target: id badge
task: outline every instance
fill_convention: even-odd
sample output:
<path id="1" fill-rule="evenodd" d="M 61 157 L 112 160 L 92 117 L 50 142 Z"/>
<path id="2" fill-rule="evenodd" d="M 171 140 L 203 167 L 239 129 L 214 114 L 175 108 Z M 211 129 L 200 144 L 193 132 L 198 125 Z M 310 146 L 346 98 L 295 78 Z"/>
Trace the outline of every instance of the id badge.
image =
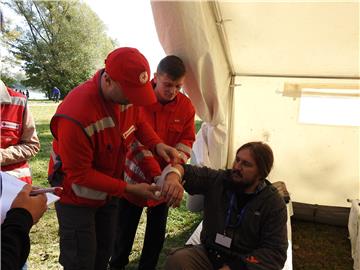
<path id="1" fill-rule="evenodd" d="M 216 243 L 227 248 L 230 248 L 231 246 L 232 239 L 231 238 L 219 233 L 216 234 L 215 243 Z"/>

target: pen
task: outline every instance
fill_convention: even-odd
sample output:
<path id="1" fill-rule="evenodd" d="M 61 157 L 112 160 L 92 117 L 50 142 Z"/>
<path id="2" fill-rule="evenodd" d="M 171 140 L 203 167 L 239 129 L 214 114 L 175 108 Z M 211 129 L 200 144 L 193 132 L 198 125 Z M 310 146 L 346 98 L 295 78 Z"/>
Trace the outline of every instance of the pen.
<path id="1" fill-rule="evenodd" d="M 42 188 L 33 190 L 30 192 L 30 196 L 33 196 L 38 194 L 47 193 L 54 193 L 56 195 L 60 195 L 63 189 L 62 187 L 52 187 L 50 188 Z"/>

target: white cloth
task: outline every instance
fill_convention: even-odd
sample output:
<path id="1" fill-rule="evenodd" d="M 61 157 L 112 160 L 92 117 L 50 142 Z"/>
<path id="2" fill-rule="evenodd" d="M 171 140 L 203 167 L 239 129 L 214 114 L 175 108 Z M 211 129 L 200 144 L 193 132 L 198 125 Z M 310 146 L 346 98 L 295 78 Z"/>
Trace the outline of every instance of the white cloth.
<path id="1" fill-rule="evenodd" d="M 193 145 L 193 150 L 191 159 L 192 161 L 191 163 L 198 166 L 205 166 L 216 169 L 219 168 L 223 168 L 226 162 L 226 157 L 225 153 L 217 152 L 216 148 L 219 147 L 222 149 L 227 149 L 226 138 L 225 127 L 220 125 L 215 127 L 208 123 L 204 122 L 201 128 L 197 134 L 196 139 Z M 203 195 L 189 195 L 187 201 L 187 207 L 190 211 L 197 212 L 202 210 L 203 206 Z"/>
<path id="2" fill-rule="evenodd" d="M 351 254 L 354 261 L 353 269 L 356 270 L 360 270 L 360 205 L 359 207 L 360 200 L 352 200 L 352 204 L 349 216 L 348 226 L 350 242 L 351 242 Z"/>

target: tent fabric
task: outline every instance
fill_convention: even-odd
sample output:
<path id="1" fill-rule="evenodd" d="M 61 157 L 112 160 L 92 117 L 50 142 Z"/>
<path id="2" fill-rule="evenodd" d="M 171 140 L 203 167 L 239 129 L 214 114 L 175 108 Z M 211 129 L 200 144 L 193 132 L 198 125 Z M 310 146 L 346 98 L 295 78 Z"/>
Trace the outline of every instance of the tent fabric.
<path id="1" fill-rule="evenodd" d="M 357 108 L 360 108 L 360 99 L 340 96 L 336 98 L 323 95 L 309 97 L 303 94 L 299 97 L 284 96 L 282 92 L 286 83 L 293 83 L 317 85 L 322 83 L 343 85 L 354 84 L 356 80 L 290 78 L 246 77 L 240 77 L 241 86 L 237 87 L 234 97 L 236 106 L 233 118 L 236 125 L 234 129 L 235 135 L 235 146 L 251 140 L 259 140 L 267 142 L 271 147 L 274 153 L 274 167 L 270 174 L 269 178 L 284 181 L 291 192 L 291 199 L 295 202 L 328 206 L 336 206 L 349 208 L 346 198 L 359 198 L 360 182 L 360 141 L 359 137 L 360 127 L 354 126 L 329 124 L 323 123 L 315 124 L 302 120 L 303 116 L 312 117 L 312 121 L 322 117 L 326 120 L 336 119 L 341 120 L 349 120 L 349 118 L 340 118 L 343 109 L 335 106 L 336 102 L 358 102 Z M 355 110 L 352 115 L 352 119 L 359 119 L 358 115 Z M 295 208 L 295 216 L 299 209 Z M 348 216 L 344 218 L 346 225 Z M 340 95 L 342 90 L 338 90 Z"/>
<path id="2" fill-rule="evenodd" d="M 317 77 L 360 78 L 359 55 L 359 1 L 329 1 L 325 0 L 311 1 L 304 1 L 217 1 L 223 19 L 227 37 L 228 48 L 234 64 L 235 72 L 240 75 L 268 75 L 280 77 L 285 76 L 299 77 L 304 76 Z"/>
<path id="3" fill-rule="evenodd" d="M 201 164 L 215 168 L 223 168 L 226 166 L 228 145 L 227 144 L 227 115 L 229 115 L 229 103 L 228 96 L 230 77 L 229 67 L 225 59 L 224 52 L 219 38 L 217 33 L 216 24 L 211 10 L 209 5 L 200 1 L 191 2 L 183 1 L 179 2 L 175 1 L 152 1 L 151 3 L 155 24 L 160 42 L 166 54 L 174 54 L 182 58 L 186 66 L 187 72 L 184 85 L 185 91 L 189 96 L 195 107 L 197 115 L 205 122 L 202 126 L 201 131 L 198 135 L 193 147 L 196 160 Z"/>
<path id="4" fill-rule="evenodd" d="M 353 269 L 356 270 L 360 270 L 360 200 L 352 200 L 352 204 L 350 212 L 348 224 L 349 236 L 351 244 L 351 254 L 354 261 Z"/>

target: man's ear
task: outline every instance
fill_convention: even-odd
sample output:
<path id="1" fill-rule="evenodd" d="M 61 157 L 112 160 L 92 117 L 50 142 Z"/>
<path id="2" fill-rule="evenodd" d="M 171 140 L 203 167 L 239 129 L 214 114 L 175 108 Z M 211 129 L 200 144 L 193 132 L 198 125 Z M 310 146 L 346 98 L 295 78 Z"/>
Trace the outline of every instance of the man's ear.
<path id="1" fill-rule="evenodd" d="M 104 71 L 103 77 L 104 75 L 104 80 L 107 86 L 109 86 L 112 82 L 112 80 L 109 75 L 105 72 Z"/>

